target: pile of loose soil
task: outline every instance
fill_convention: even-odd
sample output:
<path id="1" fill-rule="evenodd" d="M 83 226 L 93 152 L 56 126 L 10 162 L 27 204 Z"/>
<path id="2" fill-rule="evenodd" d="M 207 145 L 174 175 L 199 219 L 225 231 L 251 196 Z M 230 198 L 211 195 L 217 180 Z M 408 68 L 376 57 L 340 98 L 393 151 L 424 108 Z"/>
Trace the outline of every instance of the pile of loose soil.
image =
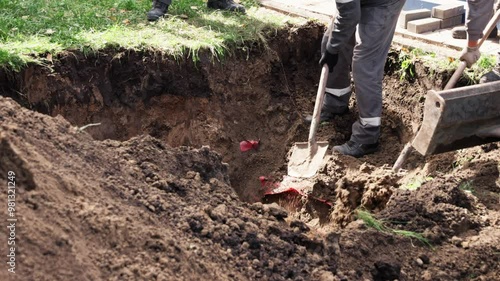
<path id="1" fill-rule="evenodd" d="M 5 184 L 9 170 L 16 174 L 17 252 L 16 276 L 2 270 L 0 274 L 2 280 L 266 280 L 309 280 L 322 275 L 334 277 L 339 257 L 335 253 L 335 236 L 325 240 L 307 234 L 309 228 L 299 221 L 283 222 L 288 213 L 277 205 L 248 204 L 240 202 L 229 184 L 227 165 L 222 162 L 220 156 L 209 148 L 191 149 L 185 147 L 173 148 L 150 136 L 133 138 L 127 142 L 93 140 L 87 133 L 73 126 L 62 118 L 54 118 L 24 109 L 10 99 L 0 97 L 0 161 L 0 178 Z M 0 237 L 1 241 L 7 241 L 6 233 L 2 231 Z M 2 197 L 6 199 L 6 189 L 2 188 Z M 6 217 L 6 208 L 2 208 L 2 217 Z"/>
<path id="2" fill-rule="evenodd" d="M 0 161 L 0 178 L 6 183 L 8 171 L 16 172 L 16 210 L 18 218 L 16 276 L 2 270 L 2 280 L 394 280 L 495 280 L 498 269 L 498 246 L 500 241 L 498 215 L 485 207 L 476 196 L 464 192 L 450 180 L 434 180 L 415 191 L 387 188 L 395 183 L 386 174 L 363 179 L 362 174 L 378 169 L 361 161 L 349 159 L 343 163 L 358 163 L 362 169 L 352 172 L 357 181 L 344 177 L 334 190 L 337 198 L 332 216 L 336 218 L 342 208 L 355 208 L 360 205 L 374 206 L 368 195 L 374 188 L 387 201 L 383 210 L 377 214 L 393 227 L 425 233 L 432 244 L 432 248 L 409 238 L 378 232 L 365 226 L 361 221 L 346 223 L 346 228 L 334 228 L 332 222 L 319 226 L 297 218 L 276 204 L 251 204 L 240 202 L 229 184 L 227 164 L 223 163 L 220 156 L 208 147 L 193 149 L 185 147 L 173 148 L 155 138 L 144 136 L 125 141 L 97 141 L 62 118 L 54 118 L 24 109 L 12 100 L 0 97 Z M 2 231 L 0 239 L 6 241 L 7 235 Z M 6 188 L 1 192 L 6 198 Z M 381 191 L 384 187 L 392 192 Z"/>

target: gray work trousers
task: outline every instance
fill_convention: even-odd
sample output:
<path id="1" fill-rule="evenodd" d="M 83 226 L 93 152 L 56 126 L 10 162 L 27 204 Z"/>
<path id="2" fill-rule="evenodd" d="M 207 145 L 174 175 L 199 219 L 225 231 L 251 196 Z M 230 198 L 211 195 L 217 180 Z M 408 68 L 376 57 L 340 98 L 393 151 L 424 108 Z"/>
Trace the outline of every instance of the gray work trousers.
<path id="1" fill-rule="evenodd" d="M 338 63 L 328 77 L 326 93 L 323 109 L 336 113 L 340 112 L 348 106 L 351 93 L 350 81 L 351 83 L 350 68 L 352 68 L 352 72 L 359 115 L 359 119 L 352 125 L 352 131 L 351 140 L 357 143 L 366 144 L 372 144 L 378 142 L 380 131 L 382 104 L 382 83 L 387 56 L 394 34 L 398 18 L 404 4 L 406 0 L 402 0 L 388 6 L 378 7 L 361 7 L 361 17 L 356 31 L 350 40 L 340 48 Z M 324 35 L 322 45 L 322 53 L 326 50 L 329 34 Z"/>
<path id="2" fill-rule="evenodd" d="M 487 24 L 492 17 L 496 7 L 498 6 L 498 1 L 496 4 L 494 0 L 467 0 L 468 7 L 467 14 L 466 23 L 468 34 L 468 40 L 478 40 L 482 38 L 484 29 Z"/>

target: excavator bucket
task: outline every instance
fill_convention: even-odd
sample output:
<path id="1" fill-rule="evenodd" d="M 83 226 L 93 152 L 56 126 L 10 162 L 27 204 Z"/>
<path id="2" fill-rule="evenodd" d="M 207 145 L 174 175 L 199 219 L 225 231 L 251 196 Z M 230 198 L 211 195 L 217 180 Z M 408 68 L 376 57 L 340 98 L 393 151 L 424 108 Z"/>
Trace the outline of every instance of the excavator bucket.
<path id="1" fill-rule="evenodd" d="M 429 91 L 424 105 L 424 118 L 421 127 L 411 145 L 422 155 L 428 155 L 441 153 L 492 142 L 500 141 L 500 82 L 489 83 L 469 86 L 441 91 Z"/>

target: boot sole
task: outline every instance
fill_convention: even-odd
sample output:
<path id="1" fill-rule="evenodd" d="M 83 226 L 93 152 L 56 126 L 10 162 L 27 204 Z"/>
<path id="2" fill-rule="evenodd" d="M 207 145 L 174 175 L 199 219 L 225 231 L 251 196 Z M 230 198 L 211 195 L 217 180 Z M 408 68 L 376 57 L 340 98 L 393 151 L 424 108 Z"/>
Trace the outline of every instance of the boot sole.
<path id="1" fill-rule="evenodd" d="M 157 21 L 161 18 L 165 16 L 164 15 L 162 16 L 157 17 L 159 16 L 149 16 L 148 14 L 147 19 L 148 21 L 153 22 Z"/>

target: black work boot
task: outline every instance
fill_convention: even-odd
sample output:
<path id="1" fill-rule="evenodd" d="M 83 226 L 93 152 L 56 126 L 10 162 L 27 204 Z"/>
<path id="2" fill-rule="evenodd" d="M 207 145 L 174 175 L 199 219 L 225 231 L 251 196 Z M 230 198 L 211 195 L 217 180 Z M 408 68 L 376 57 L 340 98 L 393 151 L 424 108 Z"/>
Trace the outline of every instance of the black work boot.
<path id="1" fill-rule="evenodd" d="M 207 7 L 214 9 L 225 10 L 243 13 L 245 13 L 245 7 L 240 4 L 235 3 L 233 0 L 208 0 L 207 5 Z"/>
<path id="2" fill-rule="evenodd" d="M 147 13 L 147 19 L 150 21 L 156 21 L 162 17 L 167 13 L 169 5 L 157 0 L 153 1 L 153 6 L 151 10 Z"/>
<path id="3" fill-rule="evenodd" d="M 343 108 L 343 109 L 338 112 L 332 112 L 323 106 L 320 116 L 320 123 L 333 121 L 334 117 L 337 116 L 341 116 L 347 114 L 349 111 L 348 107 Z M 304 118 L 304 122 L 309 124 L 312 122 L 313 116 L 311 115 L 309 115 Z"/>
<path id="4" fill-rule="evenodd" d="M 358 158 L 363 156 L 369 154 L 376 152 L 378 148 L 379 143 L 378 142 L 374 144 L 359 144 L 353 141 L 348 140 L 345 144 L 338 146 L 334 146 L 332 150 L 335 152 L 338 152 L 344 155 L 347 155 L 352 156 Z"/>

